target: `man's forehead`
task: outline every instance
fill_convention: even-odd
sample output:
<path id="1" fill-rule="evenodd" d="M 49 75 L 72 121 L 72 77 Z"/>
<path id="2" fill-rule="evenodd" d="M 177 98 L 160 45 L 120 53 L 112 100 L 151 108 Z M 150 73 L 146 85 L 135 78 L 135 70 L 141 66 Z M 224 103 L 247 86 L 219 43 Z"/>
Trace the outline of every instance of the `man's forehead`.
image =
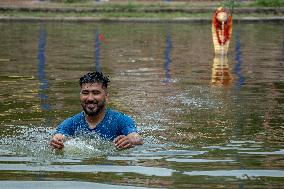
<path id="1" fill-rule="evenodd" d="M 95 87 L 102 87 L 102 83 L 94 82 L 96 83 L 86 83 L 82 84 L 82 88 L 86 88 Z"/>
<path id="2" fill-rule="evenodd" d="M 103 89 L 106 87 L 103 87 L 103 84 L 99 82 L 94 82 L 96 83 L 83 83 L 81 87 L 82 90 L 91 89 Z"/>

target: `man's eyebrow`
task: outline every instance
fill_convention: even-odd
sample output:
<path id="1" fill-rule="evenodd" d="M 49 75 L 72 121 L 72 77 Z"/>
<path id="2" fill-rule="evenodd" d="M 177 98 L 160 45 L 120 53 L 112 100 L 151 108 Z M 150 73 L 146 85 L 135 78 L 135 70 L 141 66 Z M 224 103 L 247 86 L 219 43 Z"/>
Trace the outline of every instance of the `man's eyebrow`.
<path id="1" fill-rule="evenodd" d="M 101 91 L 97 89 L 91 89 L 93 90 L 89 89 L 82 89 L 81 91 L 95 92 Z"/>
<path id="2" fill-rule="evenodd" d="M 82 89 L 81 92 L 90 92 L 91 90 L 86 89 Z"/>

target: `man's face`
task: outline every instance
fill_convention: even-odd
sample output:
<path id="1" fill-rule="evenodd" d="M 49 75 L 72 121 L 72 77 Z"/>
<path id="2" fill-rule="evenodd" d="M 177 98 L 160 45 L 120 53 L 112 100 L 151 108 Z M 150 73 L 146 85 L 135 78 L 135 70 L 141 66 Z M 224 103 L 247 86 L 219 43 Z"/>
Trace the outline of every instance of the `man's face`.
<path id="1" fill-rule="evenodd" d="M 103 88 L 101 83 L 86 83 L 81 86 L 81 87 L 80 97 L 81 105 L 85 113 L 90 116 L 98 115 L 106 106 L 106 103 L 108 99 L 108 94 L 105 88 Z"/>

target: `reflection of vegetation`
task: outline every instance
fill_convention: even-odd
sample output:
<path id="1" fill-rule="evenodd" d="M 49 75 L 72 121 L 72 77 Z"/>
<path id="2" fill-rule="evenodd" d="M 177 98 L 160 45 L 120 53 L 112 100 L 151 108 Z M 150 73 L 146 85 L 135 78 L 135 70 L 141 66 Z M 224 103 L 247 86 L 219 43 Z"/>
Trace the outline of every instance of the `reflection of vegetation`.
<path id="1" fill-rule="evenodd" d="M 84 18 L 84 16 L 87 20 L 91 18 L 105 19 L 128 18 L 145 18 L 166 19 L 183 18 L 206 19 L 210 19 L 211 21 L 212 13 L 197 13 L 191 14 L 178 12 L 169 14 L 167 13 L 154 13 L 132 12 L 105 12 L 97 13 L 95 14 L 90 12 L 80 13 L 76 13 L 68 12 L 64 13 L 46 12 L 37 12 L 15 11 L 11 11 L 1 12 L 0 10 L 0 15 L 4 16 L 19 17 L 23 17 L 23 18 L 27 17 L 44 18 L 48 18 L 61 19 L 70 17 L 70 18 L 74 19 L 79 18 Z M 271 13 L 254 13 L 248 14 L 252 17 L 265 18 L 263 17 L 275 16 L 275 14 Z M 243 18 L 249 16 L 246 13 L 242 14 L 239 13 L 234 15 L 234 18 Z"/>
<path id="2" fill-rule="evenodd" d="M 57 2 L 70 3 L 75 3 L 86 2 L 90 0 L 51 0 L 51 2 Z"/>
<path id="3" fill-rule="evenodd" d="M 152 12 L 153 13 L 135 12 L 99 12 L 95 14 L 91 12 L 83 12 L 79 13 L 73 12 L 39 12 L 17 11 L 6 11 L 4 12 L 0 11 L 0 15 L 4 16 L 23 17 L 30 17 L 28 16 L 37 17 L 45 17 L 50 18 L 54 17 L 55 18 L 74 17 L 81 18 L 85 17 L 94 18 L 118 18 L 122 17 L 127 18 L 136 18 L 134 17 L 143 18 L 176 18 L 180 17 L 195 18 L 211 18 L 212 14 L 213 13 L 199 13 L 191 14 L 179 12 L 173 13 L 170 14 L 161 12 L 156 13 Z"/>
<path id="4" fill-rule="evenodd" d="M 56 4 L 57 6 L 55 7 L 63 7 L 61 6 L 68 7 L 81 7 L 90 8 L 94 7 L 105 8 L 110 8 L 118 10 L 126 10 L 130 8 L 133 9 L 155 8 L 184 8 L 191 7 L 189 8 L 196 7 L 211 7 L 212 5 L 216 5 L 220 3 L 208 2 L 182 2 L 168 3 L 161 1 L 157 2 L 149 2 L 145 3 L 136 1 L 119 1 L 121 2 L 114 1 L 110 1 L 102 3 L 103 2 L 95 2 L 95 0 L 51 0 L 51 4 Z"/>
<path id="5" fill-rule="evenodd" d="M 277 7 L 284 6 L 284 1 L 282 0 L 256 0 L 255 4 L 260 6 L 273 7 Z"/>
<path id="6" fill-rule="evenodd" d="M 209 6 L 213 4 L 215 3 L 211 3 L 211 4 L 204 2 L 183 2 L 169 4 L 169 3 L 158 2 L 141 3 L 133 1 L 130 1 L 126 2 L 110 2 L 101 4 L 97 4 L 94 6 L 108 9 L 107 8 L 123 11 L 131 11 L 146 8 L 152 7 L 152 8 L 156 7 L 157 8 L 173 8 L 196 7 Z M 245 6 L 246 4 L 251 5 L 271 7 L 284 6 L 284 1 L 282 0 L 257 0 L 249 2 L 246 3 L 241 0 L 225 0 L 222 2 L 222 6 L 229 8 L 231 8 L 235 6 Z M 53 3 L 60 4 L 64 6 L 84 6 L 90 8 L 90 6 L 94 5 L 94 1 L 88 0 L 49 0 Z"/>
<path id="7" fill-rule="evenodd" d="M 240 2 L 239 1 L 231 0 L 228 0 L 224 1 L 222 6 L 226 8 L 229 8 L 231 11 L 232 13 L 235 6 L 240 6 Z"/>
<path id="8" fill-rule="evenodd" d="M 212 15 L 212 7 L 217 7 L 222 6 L 228 9 L 232 12 L 234 11 L 234 7 L 243 7 L 273 6 L 275 7 L 284 5 L 283 0 L 260 0 L 245 2 L 238 0 L 225 0 L 222 2 L 208 4 L 204 2 L 168 3 L 157 2 L 155 3 L 141 3 L 133 1 L 123 2 L 118 2 L 98 3 L 94 1 L 86 0 L 52 0 L 49 2 L 44 3 L 46 7 L 36 6 L 28 8 L 5 8 L 0 11 L 0 16 L 17 17 L 45 17 L 58 19 L 68 17 L 72 17 L 76 18 L 80 17 L 97 18 L 105 19 L 110 18 L 121 18 L 119 17 L 128 18 L 165 18 L 169 19 L 178 18 L 211 19 Z M 252 16 L 261 17 L 273 16 L 275 14 L 273 11 L 269 13 L 267 11 L 263 12 L 256 9 L 252 12 L 246 13 L 234 15 L 237 19 L 248 15 L 248 13 Z M 282 13 L 278 13 L 278 15 Z"/>

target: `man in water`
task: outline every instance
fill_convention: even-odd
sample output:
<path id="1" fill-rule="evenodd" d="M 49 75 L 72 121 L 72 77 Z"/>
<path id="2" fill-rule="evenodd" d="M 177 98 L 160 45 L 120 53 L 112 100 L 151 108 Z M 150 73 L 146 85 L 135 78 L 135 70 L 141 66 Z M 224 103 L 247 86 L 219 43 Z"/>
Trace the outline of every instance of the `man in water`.
<path id="1" fill-rule="evenodd" d="M 71 117 L 65 120 L 58 126 L 56 130 L 56 134 L 52 138 L 51 143 L 50 143 L 53 148 L 60 149 L 64 148 L 64 138 L 67 136 L 75 136 L 81 133 L 89 133 L 93 132 L 97 134 L 103 138 L 107 140 L 112 140 L 115 146 L 119 149 L 124 149 L 143 144 L 143 140 L 142 139 L 137 132 L 137 129 L 133 120 L 128 116 L 122 113 L 113 110 L 106 107 L 109 96 L 108 90 L 107 90 L 109 79 L 100 72 L 91 72 L 93 73 L 88 73 L 80 78 L 79 83 L 81 88 L 80 95 L 80 99 L 83 110 L 82 112 Z"/>

